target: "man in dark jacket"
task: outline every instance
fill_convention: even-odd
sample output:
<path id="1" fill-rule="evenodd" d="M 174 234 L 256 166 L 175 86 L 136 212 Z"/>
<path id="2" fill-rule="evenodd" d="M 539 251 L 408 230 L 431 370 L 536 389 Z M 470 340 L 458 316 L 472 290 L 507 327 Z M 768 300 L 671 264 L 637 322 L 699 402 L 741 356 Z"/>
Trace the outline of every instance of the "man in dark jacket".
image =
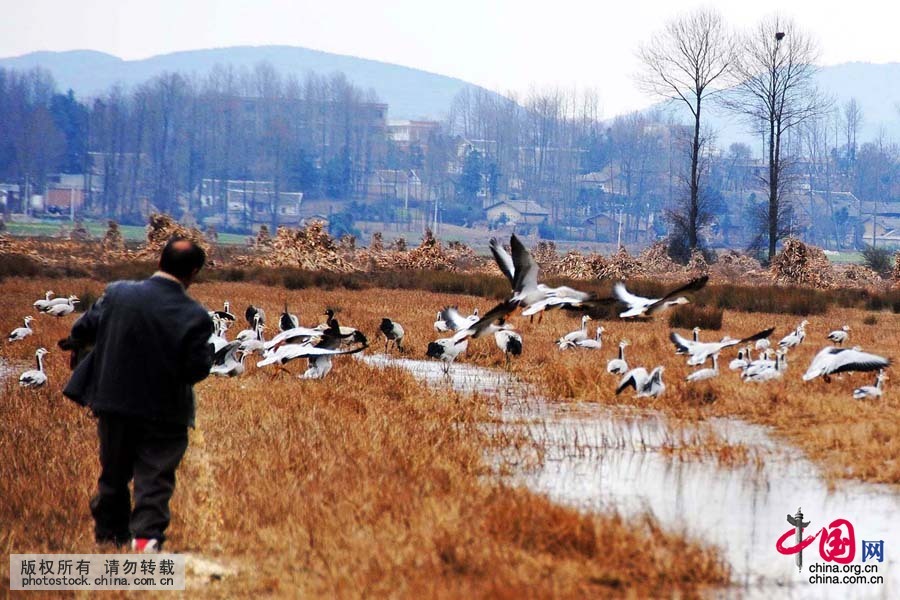
<path id="1" fill-rule="evenodd" d="M 212 347 L 208 341 L 214 327 L 206 310 L 185 292 L 206 261 L 203 249 L 187 239 L 172 238 L 163 249 L 157 273 L 143 281 L 120 281 L 110 284 L 101 298 L 74 324 L 68 342 L 75 348 L 93 345 L 93 350 L 76 367 L 63 393 L 79 403 L 90 407 L 98 419 L 101 470 L 97 494 L 91 502 L 97 542 L 121 545 L 132 539 L 132 548 L 139 551 L 159 551 L 170 519 L 168 504 L 175 488 L 175 472 L 188 446 L 188 427 L 194 424 L 193 384 L 208 376 L 212 363 Z M 134 506 L 132 510 L 128 482 L 134 478 Z"/>

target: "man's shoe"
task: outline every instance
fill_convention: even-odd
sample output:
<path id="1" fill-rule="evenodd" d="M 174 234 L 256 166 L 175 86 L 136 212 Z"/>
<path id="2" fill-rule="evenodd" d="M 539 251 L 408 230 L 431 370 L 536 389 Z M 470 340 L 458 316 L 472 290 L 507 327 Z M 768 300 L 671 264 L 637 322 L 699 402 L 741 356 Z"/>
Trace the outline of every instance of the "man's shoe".
<path id="1" fill-rule="evenodd" d="M 158 553 L 161 548 L 161 544 L 159 540 L 154 538 L 135 538 L 132 542 L 132 551 L 142 553 Z"/>

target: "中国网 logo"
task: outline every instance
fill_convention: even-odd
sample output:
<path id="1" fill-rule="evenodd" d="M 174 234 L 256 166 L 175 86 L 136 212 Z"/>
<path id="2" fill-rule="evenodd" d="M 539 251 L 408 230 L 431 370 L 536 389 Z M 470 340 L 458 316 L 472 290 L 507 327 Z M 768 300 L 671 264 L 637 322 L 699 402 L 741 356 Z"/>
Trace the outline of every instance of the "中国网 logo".
<path id="1" fill-rule="evenodd" d="M 795 515 L 787 514 L 787 521 L 791 528 L 785 531 L 776 542 L 776 550 L 783 555 L 794 555 L 798 571 L 802 571 L 803 561 L 803 550 L 810 546 L 818 538 L 819 555 L 828 565 L 810 565 L 810 572 L 816 574 L 810 577 L 810 583 L 883 583 L 883 578 L 877 575 L 862 575 L 879 572 L 874 562 L 882 563 L 884 559 L 884 540 L 861 540 L 859 554 L 862 562 L 869 565 L 851 565 L 857 555 L 856 534 L 852 524 L 848 519 L 838 518 L 816 530 L 814 534 L 804 537 L 804 530 L 810 527 L 812 520 L 805 521 L 802 511 L 799 507 Z M 832 574 L 843 573 L 851 574 L 843 577 L 831 576 L 819 577 L 819 572 Z"/>

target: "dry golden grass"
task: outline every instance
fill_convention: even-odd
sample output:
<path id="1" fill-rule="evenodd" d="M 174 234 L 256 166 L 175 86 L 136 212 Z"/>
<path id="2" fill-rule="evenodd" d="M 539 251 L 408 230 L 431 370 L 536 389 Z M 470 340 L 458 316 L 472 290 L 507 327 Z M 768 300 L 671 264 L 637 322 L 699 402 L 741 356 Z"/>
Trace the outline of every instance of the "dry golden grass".
<path id="1" fill-rule="evenodd" d="M 505 487 L 487 464 L 486 455 L 507 439 L 485 431 L 490 407 L 478 398 L 430 390 L 399 369 L 378 370 L 344 358 L 325 382 L 283 377 L 272 380 L 253 366 L 243 378 L 207 380 L 198 386 L 198 418 L 173 502 L 170 548 L 195 553 L 239 568 L 238 574 L 193 591 L 190 596 L 217 598 L 272 596 L 519 597 L 698 596 L 706 586 L 725 584 L 728 574 L 716 552 L 661 528 L 649 517 L 640 527 L 613 516 L 585 515 L 524 490 Z M 38 316 L 29 341 L 0 346 L 0 357 L 17 365 L 14 375 L 0 385 L 0 547 L 8 552 L 94 552 L 88 504 L 98 470 L 94 423 L 87 413 L 59 394 L 68 374 L 66 359 L 54 346 L 75 319 Z M 406 326 L 411 355 L 423 356 L 437 307 L 454 301 L 468 311 L 476 299 L 409 291 L 294 291 L 251 284 L 209 283 L 191 290 L 210 307 L 226 299 L 241 311 L 249 302 L 265 307 L 272 322 L 286 299 L 305 324 L 319 320 L 325 305 L 339 308 L 338 319 L 373 334 L 382 316 L 392 316 Z M 10 331 L 49 285 L 58 293 L 99 294 L 103 285 L 89 280 L 10 280 L 0 283 L 0 332 Z M 52 350 L 47 360 L 50 383 L 44 390 L 20 390 L 14 380 L 21 366 L 29 365 L 38 343 Z M 541 342 L 569 322 L 554 314 L 526 339 L 526 356 L 515 368 L 523 372 L 547 355 Z M 584 384 L 597 365 L 574 353 L 552 363 L 578 377 L 568 395 L 585 395 Z M 471 360 L 490 365 L 503 363 L 491 340 L 474 342 Z M 1 563 L 0 586 L 8 587 L 7 563 Z M 597 377 L 599 391 L 608 383 Z"/>
<path id="2" fill-rule="evenodd" d="M 864 323 L 873 314 L 862 310 L 831 307 L 826 314 L 808 317 L 810 324 L 805 342 L 789 355 L 787 372 L 781 380 L 756 384 L 741 382 L 737 372 L 729 371 L 726 364 L 736 355 L 737 349 L 720 357 L 720 376 L 713 380 L 688 385 L 683 379 L 692 369 L 685 364 L 687 357 L 675 356 L 665 317 L 649 322 L 605 321 L 604 347 L 601 351 L 559 352 L 549 341 L 577 327 L 577 320 L 560 313 L 547 315 L 540 327 L 527 325 L 537 331 L 526 338 L 524 358 L 516 368 L 521 375 L 552 398 L 630 404 L 660 410 L 669 415 L 693 422 L 715 416 L 737 417 L 772 427 L 779 436 L 800 448 L 821 465 L 828 476 L 834 479 L 845 477 L 875 482 L 900 483 L 900 419 L 894 418 L 900 408 L 894 380 L 888 381 L 881 401 L 857 401 L 852 399 L 852 389 L 874 383 L 874 374 L 849 373 L 829 384 L 821 380 L 804 383 L 801 378 L 815 353 L 830 343 L 824 336 L 846 323 L 852 326 L 850 344 L 896 359 L 900 358 L 900 315 L 887 312 L 878 313 L 874 323 Z M 635 398 L 630 389 L 615 397 L 614 390 L 620 378 L 606 373 L 606 362 L 616 354 L 618 341 L 624 338 L 632 343 L 625 351 L 629 367 L 665 365 L 666 392 L 659 399 Z M 716 340 L 728 333 L 737 338 L 774 325 L 773 345 L 796 326 L 801 318 L 793 316 L 726 311 L 721 331 L 701 333 L 703 340 Z"/>

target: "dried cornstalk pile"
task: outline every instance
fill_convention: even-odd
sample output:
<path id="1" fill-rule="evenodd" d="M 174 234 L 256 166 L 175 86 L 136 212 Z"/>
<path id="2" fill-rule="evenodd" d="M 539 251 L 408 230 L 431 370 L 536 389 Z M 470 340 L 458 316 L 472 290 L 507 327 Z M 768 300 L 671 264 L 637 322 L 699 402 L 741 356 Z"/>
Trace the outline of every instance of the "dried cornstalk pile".
<path id="1" fill-rule="evenodd" d="M 383 234 L 380 232 L 373 232 L 371 240 L 368 249 L 371 252 L 375 253 L 384 251 L 383 238 Z"/>
<path id="2" fill-rule="evenodd" d="M 883 282 L 882 278 L 873 270 L 861 265 L 851 264 L 834 268 L 835 276 L 835 284 L 839 287 L 877 287 Z"/>
<path id="3" fill-rule="evenodd" d="M 770 267 L 770 276 L 777 284 L 792 285 L 800 285 L 821 288 L 827 288 L 832 286 L 834 280 L 832 267 L 823 251 L 819 248 L 805 244 L 798 239 L 792 237 L 785 241 L 782 251 L 775 256 Z"/>
<path id="4" fill-rule="evenodd" d="M 541 272 L 547 275 L 559 275 L 557 270 L 559 261 L 559 256 L 554 242 L 550 241 L 541 241 L 531 251 L 533 259 L 537 262 L 540 268 Z"/>
<path id="5" fill-rule="evenodd" d="M 900 250 L 894 254 L 894 266 L 892 272 L 892 278 L 895 283 L 900 283 Z"/>
<path id="6" fill-rule="evenodd" d="M 170 238 L 177 235 L 189 239 L 203 248 L 206 253 L 210 255 L 211 249 L 206 239 L 200 231 L 194 228 L 184 227 L 167 214 L 154 213 L 150 215 L 147 230 L 147 243 L 136 253 L 136 258 L 152 260 L 157 259 L 161 250 Z"/>
<path id="7" fill-rule="evenodd" d="M 313 221 L 303 228 L 293 229 L 286 227 L 279 227 L 270 245 L 257 247 L 257 253 L 238 260 L 238 264 L 249 263 L 272 267 L 290 266 L 308 270 L 318 270 L 338 272 L 351 272 L 357 269 L 344 258 L 334 241 L 326 231 L 321 221 Z"/>
<path id="8" fill-rule="evenodd" d="M 75 223 L 73 228 L 69 235 L 69 238 L 74 241 L 90 241 L 92 237 L 90 233 L 81 220 L 77 220 Z"/>
<path id="9" fill-rule="evenodd" d="M 681 267 L 668 256 L 668 248 L 666 242 L 658 241 L 642 251 L 638 258 L 641 267 L 648 273 L 661 274 L 669 274 L 677 272 Z"/>
<path id="10" fill-rule="evenodd" d="M 85 258 L 98 255 L 96 242 L 80 242 L 69 240 L 56 240 L 48 241 L 25 238 L 9 238 L 2 248 L 3 252 L 19 254 L 28 256 L 40 264 L 51 266 L 65 265 L 67 264 L 76 265 L 85 263 Z"/>
<path id="11" fill-rule="evenodd" d="M 560 260 L 556 263 L 555 268 L 556 274 L 569 278 L 587 280 L 594 280 L 603 278 L 609 267 L 609 262 L 601 255 L 596 253 L 592 253 L 586 256 L 576 251 L 571 250 Z"/>
<path id="12" fill-rule="evenodd" d="M 620 246 L 616 253 L 610 256 L 606 271 L 603 275 L 604 278 L 620 280 L 635 276 L 640 276 L 647 275 L 647 271 L 640 262 L 630 255 L 627 251 L 624 246 Z"/>
<path id="13" fill-rule="evenodd" d="M 389 250 L 396 252 L 403 252 L 407 251 L 408 247 L 407 240 L 402 236 L 395 239 L 390 245 Z"/>
<path id="14" fill-rule="evenodd" d="M 110 253 L 125 252 L 125 242 L 117 222 L 109 219 L 107 231 L 101 241 L 101 248 L 104 253 Z"/>
<path id="15" fill-rule="evenodd" d="M 440 243 L 434 236 L 430 229 L 427 229 L 419 246 L 411 251 L 403 251 L 395 250 L 391 252 L 383 253 L 375 257 L 376 268 L 380 270 L 428 270 L 455 271 L 459 270 L 455 264 L 451 255 L 444 251 Z"/>
<path id="16" fill-rule="evenodd" d="M 700 250 L 695 249 L 691 251 L 691 256 L 687 265 L 686 268 L 688 272 L 694 275 L 703 275 L 709 273 L 710 268 L 705 256 Z"/>
<path id="17" fill-rule="evenodd" d="M 253 244 L 257 248 L 270 248 L 272 244 L 272 238 L 267 225 L 264 224 L 260 226 Z"/>
<path id="18" fill-rule="evenodd" d="M 719 253 L 716 263 L 710 267 L 713 275 L 734 283 L 744 282 L 757 283 L 761 284 L 769 281 L 769 273 L 765 271 L 759 261 L 750 256 L 731 250 Z"/>

